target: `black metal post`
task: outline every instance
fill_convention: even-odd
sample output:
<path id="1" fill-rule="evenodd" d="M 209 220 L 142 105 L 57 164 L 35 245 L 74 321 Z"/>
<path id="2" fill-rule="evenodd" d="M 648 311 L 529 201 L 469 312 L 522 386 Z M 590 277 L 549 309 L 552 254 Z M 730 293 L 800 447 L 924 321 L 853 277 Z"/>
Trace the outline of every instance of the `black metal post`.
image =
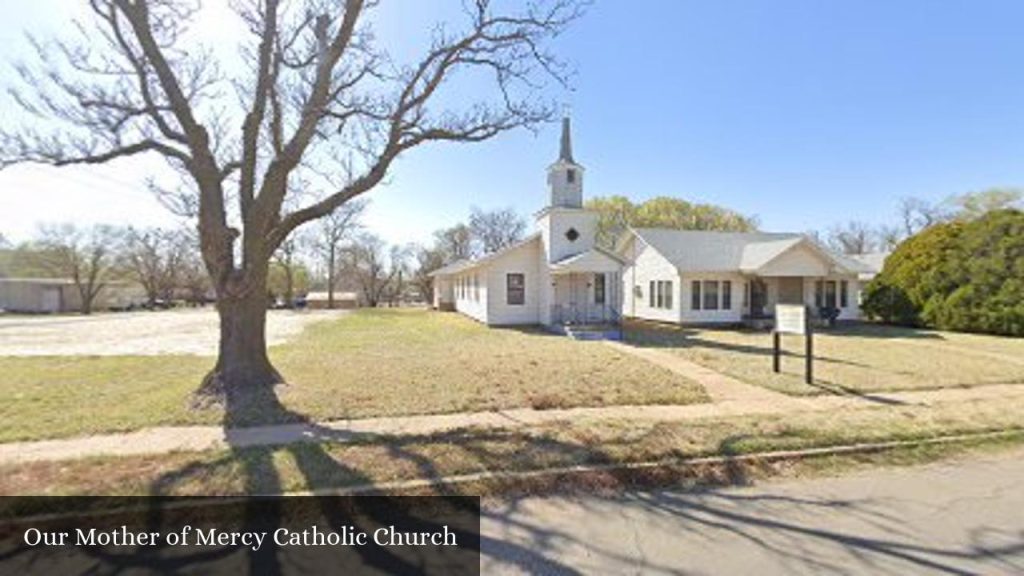
<path id="1" fill-rule="evenodd" d="M 780 354 L 781 334 L 777 331 L 773 331 L 773 370 L 776 374 L 780 372 Z"/>
<path id="2" fill-rule="evenodd" d="M 805 361 L 806 365 L 805 370 L 805 381 L 808 385 L 813 383 L 813 332 L 809 329 L 805 336 L 806 347 L 805 354 Z"/>

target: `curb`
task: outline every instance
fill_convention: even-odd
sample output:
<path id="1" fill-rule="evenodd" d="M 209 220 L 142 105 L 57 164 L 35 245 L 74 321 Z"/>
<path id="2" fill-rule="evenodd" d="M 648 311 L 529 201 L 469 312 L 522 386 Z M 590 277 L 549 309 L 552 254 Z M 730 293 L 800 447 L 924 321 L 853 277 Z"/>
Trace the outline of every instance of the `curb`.
<path id="1" fill-rule="evenodd" d="M 1005 438 L 1024 436 L 1024 427 L 981 433 L 953 435 L 919 439 L 844 445 L 794 450 L 773 451 L 729 456 L 698 457 L 633 463 L 580 465 L 514 472 L 493 471 L 434 478 L 387 482 L 339 488 L 327 488 L 308 491 L 286 492 L 282 496 L 345 496 L 401 493 L 418 489 L 436 488 L 491 481 L 540 481 L 567 476 L 610 473 L 627 475 L 637 473 L 664 471 L 683 471 L 696 472 L 703 468 L 734 466 L 738 464 L 765 464 L 779 461 L 808 459 L 826 456 L 879 453 L 901 448 L 953 444 L 978 440 Z"/>

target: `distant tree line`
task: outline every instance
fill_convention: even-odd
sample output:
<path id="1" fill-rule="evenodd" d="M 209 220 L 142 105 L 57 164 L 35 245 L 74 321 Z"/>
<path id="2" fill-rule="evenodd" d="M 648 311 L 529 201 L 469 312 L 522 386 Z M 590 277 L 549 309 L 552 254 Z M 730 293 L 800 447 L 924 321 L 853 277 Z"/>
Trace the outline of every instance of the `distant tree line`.
<path id="1" fill-rule="evenodd" d="M 527 228 L 526 220 L 511 208 L 504 208 L 487 211 L 473 206 L 468 221 L 435 231 L 432 244 L 413 246 L 412 253 L 415 263 L 412 281 L 418 291 L 427 302 L 433 301 L 433 280 L 430 274 L 441 267 L 462 260 L 472 259 L 497 252 L 522 240 Z"/>
<path id="2" fill-rule="evenodd" d="M 106 286 L 113 282 L 136 282 L 145 293 L 147 306 L 154 307 L 178 298 L 196 304 L 204 303 L 211 288 L 199 255 L 197 239 L 193 231 L 183 228 L 160 228 L 118 227 L 106 225 L 82 226 L 66 223 L 41 225 L 32 239 L 15 246 L 0 247 L 0 277 L 60 278 L 71 280 L 79 294 L 83 313 L 90 314 L 97 297 Z"/>
<path id="3" fill-rule="evenodd" d="M 862 254 L 876 252 L 891 252 L 903 241 L 936 224 L 953 221 L 975 219 L 993 211 L 1011 208 L 1021 208 L 1024 191 L 1013 188 L 993 188 L 985 190 L 952 196 L 941 201 L 933 202 L 915 197 L 905 197 L 900 200 L 895 217 L 889 223 L 874 225 L 861 221 L 854 220 L 836 224 L 823 231 L 813 231 L 808 234 L 835 251 L 846 254 Z"/>
<path id="4" fill-rule="evenodd" d="M 85 226 L 66 223 L 41 225 L 31 239 L 15 246 L 5 239 L 0 245 L 0 277 L 41 278 L 60 278 L 72 281 L 81 297 L 83 314 L 91 313 L 100 291 L 112 283 L 132 282 L 142 288 L 149 308 L 165 307 L 176 301 L 197 305 L 216 297 L 203 264 L 196 231 L 189 227 L 172 228 L 97 225 Z M 271 258 L 266 290 L 269 305 L 292 307 L 309 291 L 315 289 L 327 292 L 327 307 L 335 307 L 335 293 L 340 290 L 357 293 L 359 301 L 365 305 L 394 304 L 417 297 L 412 292 L 414 249 L 409 246 L 390 246 L 377 236 L 364 231 L 360 221 L 367 202 L 353 201 L 342 206 L 331 214 L 282 241 Z"/>
<path id="5" fill-rule="evenodd" d="M 627 228 L 666 228 L 682 230 L 702 230 L 744 232 L 751 232 L 757 230 L 758 224 L 756 217 L 744 215 L 730 209 L 710 204 L 692 203 L 679 198 L 660 196 L 636 204 L 624 196 L 594 197 L 585 204 L 587 208 L 596 211 L 599 215 L 597 242 L 599 246 L 610 249 Z"/>

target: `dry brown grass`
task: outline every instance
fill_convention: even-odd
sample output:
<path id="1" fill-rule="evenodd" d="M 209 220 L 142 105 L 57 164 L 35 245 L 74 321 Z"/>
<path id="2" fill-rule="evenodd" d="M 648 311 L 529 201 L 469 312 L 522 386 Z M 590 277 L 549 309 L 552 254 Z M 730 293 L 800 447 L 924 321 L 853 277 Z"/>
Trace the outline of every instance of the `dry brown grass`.
<path id="1" fill-rule="evenodd" d="M 473 430 L 423 437 L 379 438 L 356 444 L 309 444 L 198 453 L 178 453 L 155 457 L 99 458 L 60 463 L 40 463 L 0 468 L 0 494 L 223 494 L 281 492 L 340 487 L 492 471 L 525 471 L 576 465 L 660 461 L 711 455 L 738 455 L 765 451 L 841 445 L 862 442 L 923 439 L 944 435 L 1021 429 L 1024 399 L 950 403 L 925 406 L 868 407 L 835 413 L 802 413 L 785 416 L 736 417 L 666 423 L 638 421 L 583 421 L 545 425 L 531 430 Z M 524 489 L 545 489 L 545 485 L 494 480 L 458 488 L 475 494 Z M 626 478 L 612 473 L 594 475 L 594 483 Z M 827 459 L 819 468 L 836 469 L 842 462 Z M 939 453 L 939 449 L 919 451 L 920 455 Z M 572 484 L 574 476 L 569 475 L 563 481 Z M 1013 441 L 1024 441 L 1024 432 Z"/>
<path id="2" fill-rule="evenodd" d="M 979 385 L 997 383 L 1024 383 L 1024 339 L 979 335 L 932 332 L 865 324 L 821 330 L 814 335 L 815 377 L 816 385 L 810 387 L 803 382 L 804 358 L 804 342 L 801 336 L 783 335 L 782 373 L 772 373 L 770 333 L 733 329 L 706 329 L 638 323 L 627 329 L 627 338 L 638 345 L 660 347 L 680 356 L 741 380 L 791 394 L 813 394 L 905 390 Z"/>
<path id="3" fill-rule="evenodd" d="M 289 382 L 275 391 L 284 410 L 270 411 L 261 405 L 231 415 L 232 425 L 266 424 L 304 417 L 312 420 L 488 410 L 530 406 L 547 407 L 601 406 L 623 404 L 684 404 L 707 401 L 698 384 L 660 368 L 635 360 L 596 342 L 579 342 L 533 330 L 491 329 L 456 314 L 409 310 L 364 310 L 344 318 L 315 324 L 290 343 L 271 348 L 272 360 Z M 192 356 L 70 357 L 0 357 L 0 442 L 68 436 L 172 424 L 220 424 L 226 417 L 220 409 L 191 410 L 188 400 L 212 359 Z"/>

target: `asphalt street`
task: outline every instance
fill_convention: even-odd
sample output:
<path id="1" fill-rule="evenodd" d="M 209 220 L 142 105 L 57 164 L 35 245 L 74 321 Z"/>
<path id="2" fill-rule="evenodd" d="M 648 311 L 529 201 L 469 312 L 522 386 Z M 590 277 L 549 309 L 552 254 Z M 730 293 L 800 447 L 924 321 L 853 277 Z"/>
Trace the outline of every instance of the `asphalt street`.
<path id="1" fill-rule="evenodd" d="M 881 468 L 837 477 L 763 483 L 756 486 L 685 492 L 679 491 L 633 492 L 614 497 L 582 496 L 530 497 L 506 501 L 484 508 L 482 569 L 485 574 L 529 573 L 642 574 L 1024 574 L 1024 449 L 911 468 Z"/>

